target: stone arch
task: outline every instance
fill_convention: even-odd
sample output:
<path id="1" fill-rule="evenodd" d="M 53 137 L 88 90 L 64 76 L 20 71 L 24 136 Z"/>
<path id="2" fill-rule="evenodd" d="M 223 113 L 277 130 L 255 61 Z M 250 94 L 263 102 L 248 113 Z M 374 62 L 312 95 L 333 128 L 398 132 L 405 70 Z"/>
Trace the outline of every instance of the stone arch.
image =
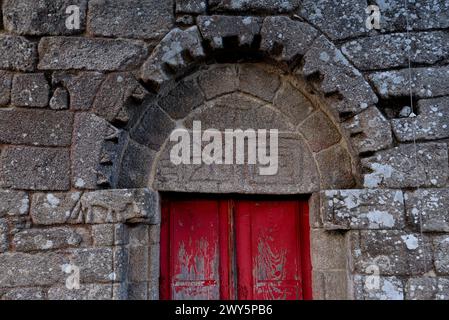
<path id="1" fill-rule="evenodd" d="M 213 64 L 205 66 L 181 80 L 171 90 L 154 100 L 142 118 L 130 131 L 130 137 L 139 144 L 159 151 L 155 156 L 152 173 L 141 172 L 150 179 L 149 185 L 160 191 L 177 191 L 231 193 L 309 194 L 324 189 L 349 188 L 353 186 L 355 180 L 351 163 L 352 158 L 348 150 L 346 140 L 338 127 L 320 105 L 319 99 L 307 92 L 307 88 L 293 77 L 275 67 L 259 63 L 245 63 L 241 64 Z M 212 166 L 206 165 L 174 166 L 169 162 L 169 152 L 173 144 L 168 141 L 169 133 L 177 127 L 184 127 L 191 130 L 194 119 L 201 121 L 205 129 L 214 128 L 224 132 L 225 128 L 238 129 L 278 129 L 280 133 L 280 154 L 279 173 L 273 177 L 258 178 L 254 167 L 242 166 Z M 158 135 L 164 131 L 165 137 Z M 156 120 L 160 125 L 153 125 Z"/>
<path id="2" fill-rule="evenodd" d="M 215 16 L 211 17 L 198 17 L 198 25 L 184 30 L 177 28 L 169 32 L 156 48 L 137 74 L 111 74 L 109 79 L 119 90 L 120 102 L 97 114 L 109 120 L 97 170 L 97 184 L 104 188 L 129 188 L 154 187 L 155 191 L 217 192 L 284 194 L 310 194 L 311 221 L 312 263 L 315 268 L 313 276 L 314 294 L 322 298 L 351 298 L 351 292 L 348 250 L 345 234 L 335 230 L 343 229 L 325 207 L 326 195 L 315 191 L 330 189 L 346 189 L 361 186 L 358 168 L 359 157 L 390 147 L 392 143 L 390 125 L 376 106 L 378 99 L 363 75 L 345 58 L 337 47 L 310 25 L 287 17 L 246 18 L 234 16 Z M 274 122 L 286 116 L 276 106 L 275 96 L 289 91 L 287 101 L 295 96 L 310 102 L 315 111 L 300 121 L 294 113 L 288 112 L 286 123 L 296 128 L 293 139 L 298 144 L 294 150 L 303 150 L 302 155 L 309 160 L 310 183 L 288 184 L 276 192 L 268 187 L 262 188 L 249 179 L 242 189 L 236 189 L 236 184 L 216 183 L 212 186 L 178 181 L 158 181 L 159 176 L 168 176 L 168 172 L 160 173 L 167 166 L 161 165 L 168 149 L 167 139 L 172 130 L 196 111 L 207 109 L 207 104 L 222 103 L 227 99 L 237 99 L 240 103 L 248 98 L 254 103 L 263 102 L 258 111 L 268 109 L 277 116 Z M 209 92 L 199 84 L 202 77 L 213 84 L 213 76 L 221 85 L 211 85 L 212 90 L 230 85 L 219 71 L 223 68 L 238 69 L 236 76 L 239 82 L 242 68 L 252 69 L 253 73 L 262 72 L 274 74 L 281 79 L 272 99 L 266 96 L 271 83 L 263 84 L 259 93 L 241 88 L 240 81 L 237 89 L 218 93 Z M 157 296 L 158 286 L 156 281 L 148 288 L 152 296 Z M 352 166 L 335 169 L 336 160 Z M 206 96 L 205 101 L 196 101 L 201 95 Z M 249 123 L 256 123 L 257 113 Z M 248 64 L 247 57 L 256 59 Z M 105 92 L 110 95 L 112 85 Z M 232 53 L 232 59 L 227 59 L 228 53 Z M 160 221 L 157 215 L 152 222 Z M 178 101 L 188 102 L 179 106 Z M 203 118 L 208 113 L 199 113 Z"/>
<path id="3" fill-rule="evenodd" d="M 324 107 L 325 114 L 339 129 L 352 156 L 353 171 L 355 178 L 355 185 L 362 185 L 358 170 L 359 154 L 363 155 L 387 148 L 392 144 L 390 125 L 376 106 L 378 98 L 362 74 L 350 64 L 338 48 L 308 24 L 288 17 L 273 17 L 199 16 L 197 25 L 184 30 L 176 28 L 169 32 L 161 41 L 136 75 L 127 73 L 123 76 L 112 74 L 111 82 L 120 82 L 114 86 L 120 88 L 121 102 L 95 112 L 114 125 L 108 130 L 115 133 L 107 135 L 102 147 L 103 151 L 96 169 L 98 173 L 97 184 L 103 187 L 116 188 L 132 188 L 146 186 L 149 173 L 145 173 L 145 168 L 136 159 L 152 163 L 170 130 L 164 123 L 165 116 L 150 108 L 158 99 L 167 95 L 174 94 L 173 100 L 186 98 L 181 91 L 189 89 L 189 84 L 182 80 L 188 78 L 203 66 L 232 53 L 234 63 L 247 56 L 257 57 L 257 60 L 272 65 L 292 78 L 292 81 L 301 83 L 306 94 L 312 92 Z M 128 135 L 141 119 L 142 115 L 155 118 L 143 129 L 153 131 L 146 136 L 152 141 L 137 142 Z M 110 94 L 112 85 L 108 86 L 106 81 L 106 94 Z M 325 184 L 323 188 L 335 188 L 330 184 Z M 177 112 L 184 112 L 181 107 Z M 185 87 L 178 90 L 179 85 Z M 350 187 L 349 182 L 344 188 Z"/>

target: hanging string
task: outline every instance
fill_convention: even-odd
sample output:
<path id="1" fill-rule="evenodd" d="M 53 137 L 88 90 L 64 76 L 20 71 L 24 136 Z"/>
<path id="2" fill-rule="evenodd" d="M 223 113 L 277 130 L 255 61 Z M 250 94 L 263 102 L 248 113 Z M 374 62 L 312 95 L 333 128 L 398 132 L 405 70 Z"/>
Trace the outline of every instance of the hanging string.
<path id="1" fill-rule="evenodd" d="M 421 173 L 420 171 L 419 160 L 419 154 L 417 144 L 417 120 L 416 118 L 417 114 L 417 110 L 415 110 L 413 89 L 413 79 L 411 51 L 412 49 L 412 40 L 410 34 L 409 7 L 409 0 L 404 0 L 405 13 L 406 23 L 406 32 L 408 59 L 408 65 L 409 87 L 410 103 L 411 113 L 409 117 L 413 118 L 413 124 L 412 129 L 414 150 L 415 156 L 415 169 L 418 178 Z M 418 214 L 420 234 L 422 242 L 422 251 L 424 264 L 423 268 L 425 273 L 428 271 L 426 270 L 427 262 L 426 247 L 424 242 L 423 223 L 423 219 L 422 210 L 418 210 Z M 417 181 L 417 187 L 416 191 L 418 192 L 420 189 L 419 181 Z"/>

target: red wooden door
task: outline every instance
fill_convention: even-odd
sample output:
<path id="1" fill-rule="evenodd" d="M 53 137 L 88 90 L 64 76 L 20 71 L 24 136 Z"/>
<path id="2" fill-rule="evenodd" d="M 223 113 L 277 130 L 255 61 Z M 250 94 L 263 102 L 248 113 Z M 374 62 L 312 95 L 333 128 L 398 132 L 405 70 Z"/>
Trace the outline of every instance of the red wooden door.
<path id="1" fill-rule="evenodd" d="M 227 287 L 228 263 L 220 263 L 228 260 L 229 228 L 229 212 L 227 203 L 220 200 L 184 200 L 180 201 L 163 202 L 163 210 L 161 234 L 161 299 L 190 300 L 216 300 L 228 297 L 225 291 Z"/>
<path id="2" fill-rule="evenodd" d="M 256 201 L 233 199 L 217 199 L 175 200 L 163 201 L 161 237 L 161 299 L 211 300 L 242 299 L 266 300 L 281 299 L 311 299 L 311 272 L 309 246 L 309 231 L 307 203 L 303 201 Z"/>
<path id="3" fill-rule="evenodd" d="M 235 208 L 236 244 L 238 279 L 238 300 L 297 300 L 309 297 L 309 293 L 304 291 L 303 277 L 308 277 L 307 273 L 309 269 L 307 243 L 303 245 L 301 240 L 306 241 L 305 237 L 300 237 L 303 231 L 301 227 L 301 212 L 304 216 L 304 210 L 300 210 L 302 205 L 296 201 L 238 201 Z M 307 278 L 305 285 L 308 285 Z"/>

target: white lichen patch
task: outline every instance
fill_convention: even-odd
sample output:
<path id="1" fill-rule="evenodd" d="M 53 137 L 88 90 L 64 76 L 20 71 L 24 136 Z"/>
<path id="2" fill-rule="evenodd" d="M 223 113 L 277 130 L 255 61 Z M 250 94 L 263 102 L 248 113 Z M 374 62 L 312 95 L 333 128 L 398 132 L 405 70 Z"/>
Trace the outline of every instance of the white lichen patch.
<path id="1" fill-rule="evenodd" d="M 52 194 L 48 194 L 47 197 L 47 201 L 50 205 L 52 208 L 56 208 L 60 203 L 60 199 L 59 199 Z"/>
<path id="2" fill-rule="evenodd" d="M 70 195 L 72 196 L 70 196 L 73 201 L 78 201 L 80 198 L 81 194 L 79 192 L 75 192 Z"/>
<path id="3" fill-rule="evenodd" d="M 380 186 L 382 182 L 385 178 L 391 178 L 393 171 L 393 167 L 389 165 L 378 163 L 373 163 L 369 166 L 373 171 L 372 173 L 365 175 L 364 180 L 364 186 L 367 188 L 375 188 Z"/>
<path id="4" fill-rule="evenodd" d="M 26 198 L 22 199 L 21 204 L 21 206 L 19 208 L 19 213 L 22 214 L 22 215 L 27 213 L 29 209 L 29 200 L 27 196 Z"/>
<path id="5" fill-rule="evenodd" d="M 75 183 L 75 187 L 79 188 L 83 188 L 85 185 L 85 181 L 83 179 L 79 178 L 78 178 Z"/>
<path id="6" fill-rule="evenodd" d="M 403 300 L 404 297 L 403 292 L 396 284 L 386 279 L 383 282 L 382 288 L 381 299 L 386 300 Z"/>
<path id="7" fill-rule="evenodd" d="M 418 238 L 413 235 L 405 235 L 400 237 L 402 238 L 402 239 L 406 245 L 406 247 L 410 250 L 414 250 L 418 248 L 419 247 L 419 243 Z"/>
<path id="8" fill-rule="evenodd" d="M 329 55 L 325 52 L 321 52 L 320 55 L 320 57 L 319 57 L 321 61 L 326 62 L 328 62 L 330 59 Z"/>
<path id="9" fill-rule="evenodd" d="M 395 220 L 393 216 L 393 215 L 388 212 L 384 211 L 375 210 L 366 214 L 366 216 L 369 222 L 369 227 L 372 228 L 392 228 L 395 224 Z"/>
<path id="10" fill-rule="evenodd" d="M 43 243 L 42 249 L 46 250 L 49 249 L 53 248 L 53 241 L 49 240 L 48 239 L 45 243 L 44 245 Z"/>

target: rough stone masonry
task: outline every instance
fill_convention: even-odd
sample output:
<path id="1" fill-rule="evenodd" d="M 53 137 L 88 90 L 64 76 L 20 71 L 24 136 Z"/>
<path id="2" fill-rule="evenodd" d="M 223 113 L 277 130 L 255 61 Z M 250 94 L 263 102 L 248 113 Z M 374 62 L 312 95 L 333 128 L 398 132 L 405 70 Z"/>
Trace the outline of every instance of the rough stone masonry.
<path id="1" fill-rule="evenodd" d="M 0 299 L 158 299 L 159 286 L 160 196 L 165 191 L 309 196 L 314 299 L 449 299 L 449 159 L 449 2 L 445 0 L 415 0 L 405 7 L 402 1 L 330 0 L 39 0 L 1 0 L 0 23 Z M 276 177 L 260 177 L 252 167 L 175 167 L 168 162 L 169 134 L 176 127 L 190 128 L 193 120 L 201 120 L 206 127 L 276 128 L 280 130 L 280 171 Z M 381 13 L 380 30 L 366 29 L 367 5 L 378 4 Z M 79 7 L 79 29 L 66 28 L 67 9 L 71 4 Z M 70 286 L 72 280 L 78 276 L 79 286 Z"/>

